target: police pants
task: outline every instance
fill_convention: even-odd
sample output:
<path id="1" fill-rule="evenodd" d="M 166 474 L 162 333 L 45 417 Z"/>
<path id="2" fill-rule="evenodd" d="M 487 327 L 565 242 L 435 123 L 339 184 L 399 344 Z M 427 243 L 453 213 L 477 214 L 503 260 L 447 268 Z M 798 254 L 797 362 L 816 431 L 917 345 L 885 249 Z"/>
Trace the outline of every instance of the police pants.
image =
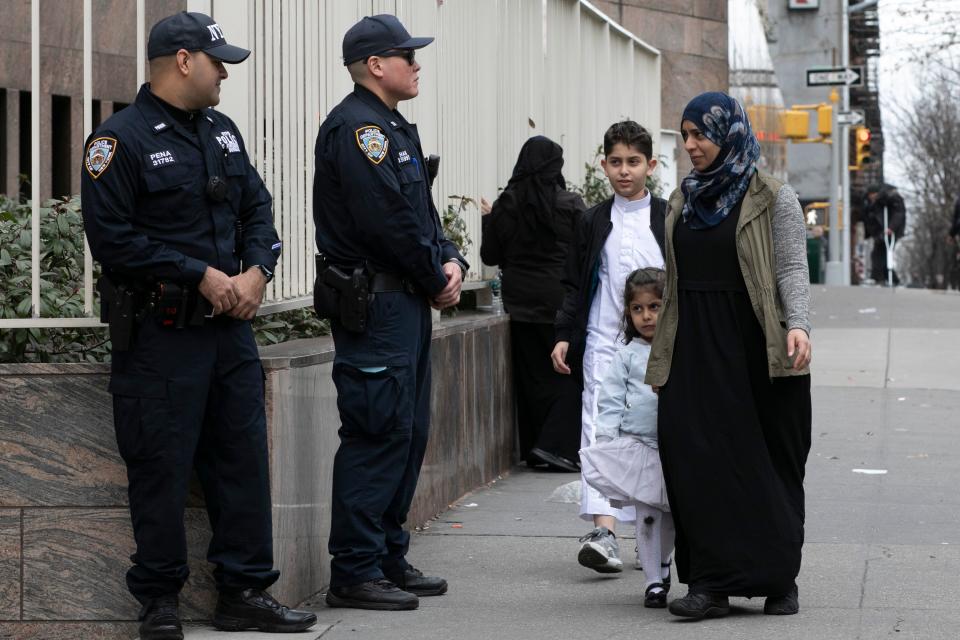
<path id="1" fill-rule="evenodd" d="M 273 569 L 271 506 L 264 403 L 263 372 L 250 323 L 224 317 L 201 327 L 178 329 L 161 328 L 152 317 L 142 322 L 129 352 L 114 352 L 110 385 L 118 447 L 127 467 L 130 506 L 136 549 L 127 578 L 128 589 L 143 604 L 160 595 L 178 593 L 188 577 L 184 511 L 192 469 L 196 469 L 203 489 L 212 535 L 206 558 L 215 565 L 214 578 L 220 590 L 235 591 L 253 587 L 266 588 L 279 577 Z"/>
<path id="2" fill-rule="evenodd" d="M 429 306 L 423 297 L 404 292 L 378 293 L 369 305 L 367 330 L 362 334 L 347 332 L 337 321 L 331 322 L 336 351 L 333 372 L 341 424 L 339 432 L 341 443 L 334 460 L 330 543 L 332 587 L 349 586 L 404 571 L 408 566 L 405 559 L 410 537 L 403 527 L 414 494 L 427 443 L 430 412 L 430 344 L 433 325 Z"/>

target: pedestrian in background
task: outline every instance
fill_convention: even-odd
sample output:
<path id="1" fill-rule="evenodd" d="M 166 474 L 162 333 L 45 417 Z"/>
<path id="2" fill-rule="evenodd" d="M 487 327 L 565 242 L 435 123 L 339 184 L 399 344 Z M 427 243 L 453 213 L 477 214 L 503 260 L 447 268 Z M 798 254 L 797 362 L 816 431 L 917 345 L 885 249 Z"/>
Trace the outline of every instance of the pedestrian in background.
<path id="1" fill-rule="evenodd" d="M 570 472 L 579 471 L 578 460 L 580 433 L 580 393 L 575 381 L 554 371 L 549 357 L 555 342 L 553 324 L 563 296 L 561 280 L 576 217 L 586 208 L 580 196 L 567 190 L 561 171 L 563 164 L 562 148 L 546 137 L 536 136 L 527 140 L 522 147 L 509 182 L 492 207 L 482 199 L 482 237 L 480 256 L 485 264 L 499 266 L 502 271 L 502 293 L 504 306 L 510 315 L 511 344 L 521 459 L 531 466 L 545 463 L 553 468 Z"/>
<path id="2" fill-rule="evenodd" d="M 457 304 L 467 264 L 454 244 L 444 238 L 438 213 L 431 198 L 426 164 L 417 130 L 397 109 L 398 102 L 417 97 L 420 66 L 415 53 L 434 38 L 413 38 L 394 15 L 382 14 L 364 18 L 348 30 L 343 39 L 343 61 L 355 84 L 352 92 L 327 115 L 318 132 L 315 151 L 314 212 L 317 246 L 324 259 L 318 270 L 317 299 L 337 301 L 322 310 L 330 320 L 336 352 L 332 372 L 341 422 L 340 445 L 334 460 L 330 538 L 331 584 L 325 600 L 330 607 L 397 610 L 418 608 L 418 596 L 442 595 L 448 589 L 445 579 L 425 576 L 406 561 L 410 535 L 404 528 L 427 445 L 430 415 L 432 308 L 441 309 Z"/>
<path id="3" fill-rule="evenodd" d="M 640 269 L 630 274 L 624 288 L 623 339 L 625 346 L 616 353 L 598 392 L 598 413 L 594 444 L 580 451 L 585 480 L 608 499 L 616 509 L 628 504 L 635 509 L 638 558 L 645 574 L 644 606 L 648 608 L 665 608 L 671 583 L 669 558 L 674 544 L 674 524 L 669 508 L 658 450 L 657 429 L 657 397 L 651 387 L 644 382 L 651 343 L 654 337 L 665 284 L 665 272 L 660 269 Z"/>
<path id="4" fill-rule="evenodd" d="M 894 186 L 886 184 L 875 184 L 868 186 L 865 207 L 865 230 L 867 237 L 873 238 L 873 248 L 871 254 L 871 278 L 878 284 L 885 286 L 891 281 L 895 286 L 899 284 L 899 278 L 895 270 L 891 272 L 887 268 L 887 243 L 893 244 L 904 235 L 906 223 L 905 205 L 902 197 Z"/>
<path id="5" fill-rule="evenodd" d="M 118 448 L 127 468 L 130 510 L 136 547 L 126 585 L 141 604 L 140 640 L 174 640 L 183 638 L 177 598 L 189 574 L 183 516 L 190 478 L 196 468 L 203 490 L 212 532 L 208 553 L 219 595 L 212 623 L 220 630 L 302 631 L 316 623 L 316 614 L 284 608 L 265 591 L 280 575 L 273 567 L 272 520 L 262 368 L 251 325 L 281 251 L 272 216 L 272 199 L 248 157 L 241 134 L 231 119 L 215 110 L 228 63 L 241 63 L 251 52 L 227 43 L 221 27 L 205 14 L 183 12 L 157 22 L 147 40 L 151 82 L 141 87 L 134 103 L 105 121 L 87 140 L 81 182 L 84 224 L 93 256 L 103 265 L 104 277 L 98 285 L 113 339 L 110 387 Z"/>
<path id="6" fill-rule="evenodd" d="M 661 459 L 677 535 L 675 555 L 678 579 L 689 586 L 687 595 L 669 603 L 671 614 L 693 618 L 716 617 L 729 613 L 729 596 L 766 597 L 765 614 L 793 614 L 799 610 L 797 585 L 804 531 L 804 469 L 810 446 L 811 414 L 809 363 L 809 287 L 803 215 L 794 189 L 756 168 L 760 149 L 742 105 L 726 94 L 713 92 L 699 95 L 686 106 L 681 119 L 682 138 L 694 168 L 671 197 L 666 223 L 667 279 L 664 301 L 648 364 L 646 382 L 659 390 L 658 429 Z"/>
<path id="7" fill-rule="evenodd" d="M 604 134 L 602 166 L 615 195 L 583 213 L 576 223 L 563 279 L 565 294 L 555 322 L 556 343 L 551 354 L 554 369 L 562 374 L 571 375 L 582 385 L 581 408 L 581 449 L 593 445 L 597 411 L 597 390 L 619 346 L 617 340 L 623 315 L 623 286 L 628 275 L 638 268 L 663 267 L 664 218 L 667 202 L 652 195 L 645 186 L 656 167 L 651 136 L 645 128 L 632 120 L 612 124 Z M 580 564 L 601 573 L 616 573 L 623 570 L 615 531 L 617 521 L 627 524 L 635 521 L 634 509 L 629 505 L 622 509 L 611 507 L 607 499 L 583 480 L 581 484 L 580 518 L 593 522 L 594 528 L 582 538 L 577 558 Z"/>

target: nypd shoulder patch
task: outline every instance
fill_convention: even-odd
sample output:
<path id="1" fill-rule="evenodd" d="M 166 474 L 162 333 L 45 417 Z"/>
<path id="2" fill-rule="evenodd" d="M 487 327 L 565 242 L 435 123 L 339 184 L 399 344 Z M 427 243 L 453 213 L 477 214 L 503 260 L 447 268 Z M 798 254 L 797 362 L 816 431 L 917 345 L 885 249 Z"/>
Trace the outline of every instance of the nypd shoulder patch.
<path id="1" fill-rule="evenodd" d="M 91 141 L 87 147 L 84 159 L 84 164 L 87 171 L 92 178 L 96 179 L 102 175 L 109 165 L 115 154 L 117 147 L 117 139 L 110 137 L 98 137 Z"/>
<path id="2" fill-rule="evenodd" d="M 373 164 L 379 165 L 387 155 L 389 142 L 382 130 L 377 125 L 365 125 L 355 130 L 356 140 L 361 150 Z"/>

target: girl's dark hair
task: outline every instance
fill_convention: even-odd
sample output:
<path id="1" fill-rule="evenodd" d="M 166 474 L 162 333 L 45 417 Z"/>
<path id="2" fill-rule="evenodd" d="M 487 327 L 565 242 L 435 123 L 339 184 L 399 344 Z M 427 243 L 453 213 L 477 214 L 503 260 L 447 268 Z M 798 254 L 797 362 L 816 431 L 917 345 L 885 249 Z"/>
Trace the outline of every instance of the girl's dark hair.
<path id="1" fill-rule="evenodd" d="M 630 314 L 630 304 L 637 293 L 646 289 L 652 290 L 658 297 L 662 298 L 665 287 L 665 270 L 657 268 L 645 268 L 635 270 L 627 277 L 624 287 L 624 307 L 621 326 L 625 344 L 629 344 L 633 339 L 640 336 L 633 324 Z"/>
<path id="2" fill-rule="evenodd" d="M 652 138 L 648 130 L 634 121 L 626 120 L 611 125 L 604 134 L 603 144 L 604 156 L 609 156 L 613 148 L 617 143 L 621 143 L 640 152 L 649 161 L 653 156 L 653 147 Z"/>

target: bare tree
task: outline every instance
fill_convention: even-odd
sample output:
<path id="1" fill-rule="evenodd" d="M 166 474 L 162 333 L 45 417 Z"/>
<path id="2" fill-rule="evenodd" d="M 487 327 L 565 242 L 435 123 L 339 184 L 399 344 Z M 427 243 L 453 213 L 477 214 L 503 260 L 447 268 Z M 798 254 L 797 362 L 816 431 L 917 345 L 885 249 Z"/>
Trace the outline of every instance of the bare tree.
<path id="1" fill-rule="evenodd" d="M 908 233 L 898 254 L 900 273 L 929 287 L 943 288 L 954 265 L 955 248 L 945 240 L 951 222 L 953 206 L 960 193 L 960 82 L 960 61 L 954 59 L 934 68 L 927 68 L 920 86 L 924 90 L 910 104 L 894 106 L 896 152 L 892 155 L 910 177 L 910 183 L 904 190 L 908 206 Z"/>

